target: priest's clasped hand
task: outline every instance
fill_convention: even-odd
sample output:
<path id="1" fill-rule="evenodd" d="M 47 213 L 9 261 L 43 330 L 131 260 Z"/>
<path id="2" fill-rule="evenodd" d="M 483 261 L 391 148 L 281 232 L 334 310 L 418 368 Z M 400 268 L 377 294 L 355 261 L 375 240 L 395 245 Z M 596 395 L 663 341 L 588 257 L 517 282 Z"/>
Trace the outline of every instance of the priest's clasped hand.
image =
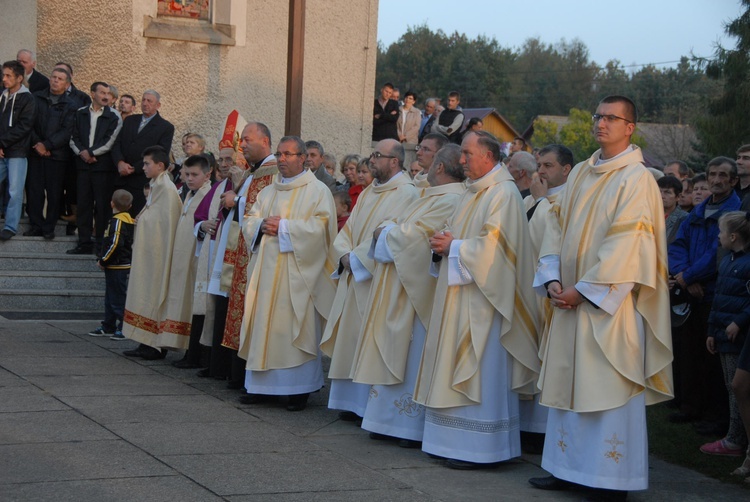
<path id="1" fill-rule="evenodd" d="M 452 233 L 446 229 L 445 231 L 439 232 L 435 234 L 429 239 L 430 247 L 433 253 L 441 255 L 447 257 L 449 255 L 451 244 L 454 239 Z"/>
<path id="2" fill-rule="evenodd" d="M 548 285 L 547 290 L 552 305 L 557 308 L 566 309 L 574 309 L 584 301 L 584 297 L 576 290 L 574 286 L 570 286 L 564 289 L 560 283 L 555 281 Z"/>
<path id="3" fill-rule="evenodd" d="M 281 218 L 278 216 L 271 216 L 263 220 L 261 224 L 261 232 L 266 235 L 271 236 L 277 236 L 278 234 L 279 223 Z"/>

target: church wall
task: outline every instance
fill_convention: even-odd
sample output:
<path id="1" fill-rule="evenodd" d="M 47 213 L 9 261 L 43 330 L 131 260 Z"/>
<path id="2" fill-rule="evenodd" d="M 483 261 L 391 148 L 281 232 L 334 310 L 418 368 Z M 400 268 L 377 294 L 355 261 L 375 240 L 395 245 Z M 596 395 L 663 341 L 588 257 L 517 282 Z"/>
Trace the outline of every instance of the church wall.
<path id="1" fill-rule="evenodd" d="M 116 2 L 105 0 L 71 0 L 64 2 L 43 0 L 38 3 L 38 68 L 47 75 L 56 61 L 64 60 L 74 65 L 74 83 L 85 91 L 94 80 L 104 80 L 117 86 L 120 92 L 134 95 L 139 100 L 143 90 L 153 88 L 162 95 L 161 114 L 176 126 L 175 149 L 184 132 L 198 132 L 205 136 L 210 149 L 215 151 L 226 114 L 236 107 L 246 119 L 263 121 L 271 128 L 274 145 L 283 134 L 286 82 L 288 2 L 283 0 L 249 0 L 246 5 L 244 37 L 238 37 L 237 47 L 143 37 L 144 15 L 156 16 L 156 0 L 135 0 Z M 308 0 L 306 12 L 305 57 L 302 116 L 302 135 L 304 140 L 317 139 L 339 157 L 350 152 L 369 153 L 376 52 L 377 0 Z"/>

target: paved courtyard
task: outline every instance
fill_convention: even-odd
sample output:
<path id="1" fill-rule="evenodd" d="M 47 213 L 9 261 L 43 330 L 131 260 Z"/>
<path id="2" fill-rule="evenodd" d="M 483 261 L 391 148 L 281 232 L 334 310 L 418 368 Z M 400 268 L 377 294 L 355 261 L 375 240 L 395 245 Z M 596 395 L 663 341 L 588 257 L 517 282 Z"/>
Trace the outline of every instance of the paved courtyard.
<path id="1" fill-rule="evenodd" d="M 307 410 L 294 414 L 277 404 L 246 406 L 237 403 L 238 392 L 225 389 L 225 382 L 197 378 L 194 370 L 177 370 L 169 364 L 181 355 L 171 352 L 165 361 L 131 360 L 120 353 L 135 344 L 85 336 L 97 321 L 13 321 L 0 318 L 0 500 L 67 501 L 167 501 L 319 501 L 416 501 L 580 500 L 580 492 L 542 492 L 529 487 L 527 478 L 542 475 L 539 456 L 525 456 L 489 471 L 452 471 L 419 451 L 400 448 L 393 443 L 369 440 L 367 433 L 351 423 L 339 421 L 336 412 L 326 408 L 327 389 L 311 396 Z M 748 491 L 651 458 L 651 489 L 629 495 L 632 501 L 667 501 L 748 500 Z"/>

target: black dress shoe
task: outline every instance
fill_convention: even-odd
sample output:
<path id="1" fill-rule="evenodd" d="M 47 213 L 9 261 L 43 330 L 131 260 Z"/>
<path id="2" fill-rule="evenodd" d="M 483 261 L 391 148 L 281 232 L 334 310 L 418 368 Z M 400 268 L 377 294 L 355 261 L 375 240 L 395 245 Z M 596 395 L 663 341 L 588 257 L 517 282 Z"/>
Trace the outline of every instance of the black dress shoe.
<path id="1" fill-rule="evenodd" d="M 46 240 L 54 240 L 55 236 L 54 232 L 50 233 L 45 233 L 43 234 L 43 238 Z"/>
<path id="2" fill-rule="evenodd" d="M 551 475 L 546 477 L 539 477 L 531 478 L 528 480 L 531 485 L 536 488 L 544 490 L 565 490 L 571 488 L 573 485 L 573 483 L 557 478 Z"/>
<path id="3" fill-rule="evenodd" d="M 496 468 L 500 464 L 499 462 L 489 463 L 478 463 L 466 461 L 455 459 L 446 459 L 445 466 L 452 469 L 461 470 L 470 470 L 491 469 Z"/>
<path id="4" fill-rule="evenodd" d="M 227 382 L 226 388 L 230 390 L 236 390 L 243 389 L 244 387 L 244 383 L 240 381 L 233 381 L 231 380 Z"/>
<path id="5" fill-rule="evenodd" d="M 305 410 L 309 396 L 309 393 L 303 393 L 305 394 L 290 395 L 287 407 L 286 407 L 288 411 L 295 412 Z"/>
<path id="6" fill-rule="evenodd" d="M 66 251 L 66 254 L 73 255 L 82 255 L 93 254 L 93 247 L 90 243 L 89 245 L 83 244 L 79 244 L 74 248 L 70 249 Z"/>
<path id="7" fill-rule="evenodd" d="M 422 446 L 422 442 L 413 440 L 404 439 L 400 439 L 397 443 L 399 447 L 411 449 L 421 448 Z"/>
<path id="8" fill-rule="evenodd" d="M 141 349 L 142 354 L 141 357 L 146 360 L 157 360 L 164 359 L 167 354 L 167 349 L 158 349 L 148 346 L 144 346 L 146 347 Z"/>
<path id="9" fill-rule="evenodd" d="M 341 411 L 338 416 L 340 420 L 351 422 L 355 422 L 362 419 L 356 413 L 349 411 Z"/>
<path id="10" fill-rule="evenodd" d="M 261 394 L 253 394 L 249 393 L 239 397 L 238 400 L 241 404 L 245 404 L 250 405 L 276 401 L 278 398 L 278 396 L 265 395 Z"/>
<path id="11" fill-rule="evenodd" d="M 42 230 L 38 228 L 31 228 L 23 233 L 23 236 L 42 236 L 43 234 Z"/>

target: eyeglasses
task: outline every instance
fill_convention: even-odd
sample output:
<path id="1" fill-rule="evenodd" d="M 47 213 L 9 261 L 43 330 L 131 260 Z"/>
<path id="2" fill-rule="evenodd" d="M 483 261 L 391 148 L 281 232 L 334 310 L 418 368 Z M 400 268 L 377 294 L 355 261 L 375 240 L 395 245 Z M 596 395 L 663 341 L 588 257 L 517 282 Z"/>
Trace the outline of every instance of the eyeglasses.
<path id="1" fill-rule="evenodd" d="M 377 152 L 372 152 L 369 157 L 370 159 L 374 158 L 376 159 L 385 158 L 392 159 L 397 157 L 393 156 L 386 155 L 376 151 Z"/>
<path id="2" fill-rule="evenodd" d="M 592 114 L 592 122 L 596 123 L 603 119 L 605 123 L 611 123 L 617 120 L 621 120 L 627 123 L 635 123 L 628 119 L 618 116 L 610 114 L 606 115 L 596 114 Z"/>
<path id="3" fill-rule="evenodd" d="M 432 152 L 433 150 L 424 146 L 420 145 L 418 145 L 415 147 L 415 151 L 420 152 L 418 151 Z"/>
<path id="4" fill-rule="evenodd" d="M 277 152 L 272 155 L 277 159 L 278 159 L 282 157 L 288 157 L 299 156 L 306 155 L 302 153 L 288 152 Z"/>

